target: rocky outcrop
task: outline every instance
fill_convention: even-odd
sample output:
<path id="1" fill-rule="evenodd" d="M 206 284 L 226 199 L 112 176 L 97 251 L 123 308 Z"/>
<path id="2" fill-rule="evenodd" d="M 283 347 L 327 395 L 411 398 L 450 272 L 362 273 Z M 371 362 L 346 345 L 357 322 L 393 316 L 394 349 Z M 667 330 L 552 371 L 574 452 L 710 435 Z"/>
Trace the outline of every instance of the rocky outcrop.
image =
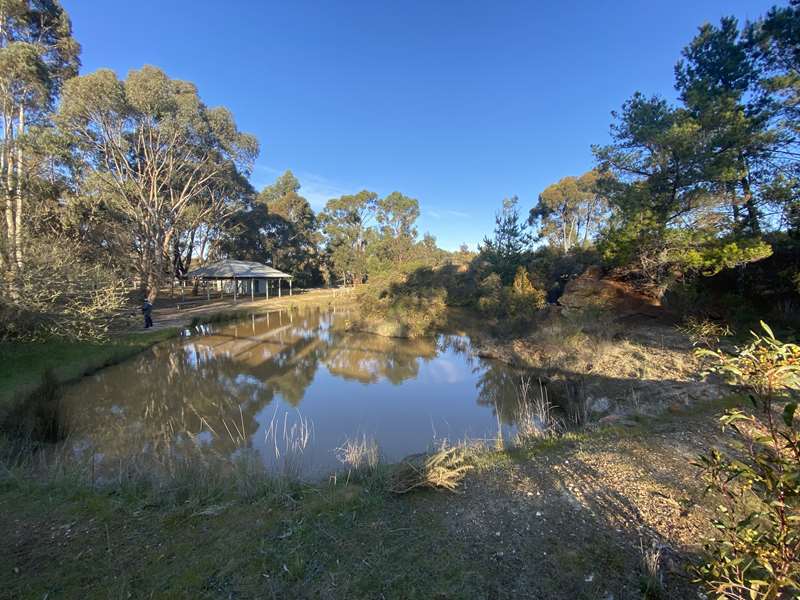
<path id="1" fill-rule="evenodd" d="M 621 317 L 633 315 L 659 316 L 662 312 L 660 302 L 635 290 L 631 285 L 624 282 L 604 277 L 601 268 L 594 266 L 589 268 L 578 277 L 568 282 L 558 302 L 566 310 L 578 311 L 591 308 L 614 312 L 615 316 Z"/>

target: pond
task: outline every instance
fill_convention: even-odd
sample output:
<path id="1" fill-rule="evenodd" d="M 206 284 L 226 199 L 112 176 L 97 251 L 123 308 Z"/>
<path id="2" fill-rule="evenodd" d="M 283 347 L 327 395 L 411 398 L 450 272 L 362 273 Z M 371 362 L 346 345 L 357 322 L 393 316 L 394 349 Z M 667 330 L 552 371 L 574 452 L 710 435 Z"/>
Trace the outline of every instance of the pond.
<path id="1" fill-rule="evenodd" d="M 75 452 L 91 453 L 95 462 L 110 464 L 132 456 L 161 458 L 189 452 L 229 459 L 246 448 L 256 451 L 263 462 L 271 467 L 290 457 L 301 461 L 304 474 L 323 475 L 341 467 L 336 451 L 346 440 L 366 437 L 377 441 L 382 459 L 393 461 L 426 450 L 443 440 L 498 439 L 498 429 L 505 437 L 513 433 L 518 374 L 499 362 L 474 355 L 469 334 L 450 327 L 434 338 L 407 340 L 350 331 L 348 309 L 309 308 L 255 315 L 238 322 L 200 326 L 173 341 L 160 344 L 126 362 L 105 369 L 65 390 L 64 405 L 70 432 L 70 445 Z"/>

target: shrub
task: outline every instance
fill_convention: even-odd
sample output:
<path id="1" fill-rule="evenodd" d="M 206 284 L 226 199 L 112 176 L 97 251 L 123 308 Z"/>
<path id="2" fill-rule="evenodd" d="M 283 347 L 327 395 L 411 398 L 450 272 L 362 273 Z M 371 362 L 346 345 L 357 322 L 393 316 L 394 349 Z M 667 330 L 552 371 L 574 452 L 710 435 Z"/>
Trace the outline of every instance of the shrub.
<path id="1" fill-rule="evenodd" d="M 727 336 L 732 335 L 732 331 L 729 326 L 717 323 L 709 319 L 705 318 L 690 316 L 683 323 L 676 328 L 686 335 L 692 343 L 693 346 L 704 346 L 709 349 L 719 344 L 721 338 Z"/>
<path id="2" fill-rule="evenodd" d="M 508 291 L 506 305 L 509 316 L 516 320 L 523 321 L 530 321 L 538 310 L 543 309 L 546 305 L 546 301 L 544 292 L 536 288 L 532 283 L 527 271 L 524 267 L 518 267 L 511 289 Z"/>
<path id="3" fill-rule="evenodd" d="M 399 272 L 372 278 L 368 284 L 360 287 L 357 299 L 362 315 L 353 323 L 356 329 L 387 335 L 401 337 L 417 337 L 430 334 L 443 320 L 447 307 L 447 291 L 436 283 L 433 270 L 429 268 L 422 268 L 409 274 Z"/>
<path id="4" fill-rule="evenodd" d="M 502 282 L 500 277 L 497 273 L 492 273 L 481 280 L 479 287 L 479 292 L 478 307 L 480 311 L 488 315 L 495 316 L 499 314 L 502 304 Z"/>
<path id="5" fill-rule="evenodd" d="M 31 243 L 24 269 L 9 281 L 0 282 L 0 339 L 39 340 L 54 337 L 77 339 L 95 339 L 104 337 L 118 322 L 128 319 L 127 302 L 124 287 L 111 271 L 100 266 L 85 262 L 71 250 L 71 244 L 54 242 L 50 244 Z"/>
<path id="6" fill-rule="evenodd" d="M 766 335 L 753 334 L 753 341 L 732 356 L 719 351 L 699 350 L 699 355 L 715 360 L 715 370 L 745 389 L 760 415 L 748 414 L 738 409 L 730 411 L 721 418 L 722 426 L 732 428 L 745 443 L 738 444 L 742 459 L 727 457 L 717 450 L 701 457 L 699 463 L 709 481 L 709 487 L 724 498 L 713 524 L 718 533 L 704 545 L 707 555 L 704 563 L 694 568 L 699 580 L 719 598 L 767 599 L 796 597 L 800 592 L 800 429 L 796 418 L 797 404 L 794 400 L 800 387 L 800 346 L 779 341 L 763 321 L 761 325 Z M 777 402 L 783 403 L 782 418 L 778 417 Z"/>

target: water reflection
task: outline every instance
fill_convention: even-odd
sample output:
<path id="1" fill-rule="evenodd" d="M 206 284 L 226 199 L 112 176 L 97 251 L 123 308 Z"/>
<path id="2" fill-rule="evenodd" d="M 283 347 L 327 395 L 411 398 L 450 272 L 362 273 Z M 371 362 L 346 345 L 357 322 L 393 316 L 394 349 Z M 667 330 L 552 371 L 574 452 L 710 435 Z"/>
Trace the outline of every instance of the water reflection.
<path id="1" fill-rule="evenodd" d="M 456 332 L 429 339 L 403 340 L 347 331 L 347 313 L 316 309 L 255 316 L 235 324 L 206 326 L 186 338 L 158 346 L 128 362 L 107 369 L 69 389 L 65 400 L 77 447 L 87 448 L 109 462 L 133 453 L 162 457 L 190 450 L 228 458 L 244 445 L 257 449 L 266 463 L 274 459 L 275 423 L 287 423 L 299 414 L 313 424 L 314 433 L 305 457 L 313 471 L 335 468 L 334 449 L 349 437 L 364 433 L 375 437 L 389 460 L 426 449 L 434 438 L 496 437 L 498 422 L 513 425 L 515 373 L 499 364 L 472 356 L 469 337 Z"/>

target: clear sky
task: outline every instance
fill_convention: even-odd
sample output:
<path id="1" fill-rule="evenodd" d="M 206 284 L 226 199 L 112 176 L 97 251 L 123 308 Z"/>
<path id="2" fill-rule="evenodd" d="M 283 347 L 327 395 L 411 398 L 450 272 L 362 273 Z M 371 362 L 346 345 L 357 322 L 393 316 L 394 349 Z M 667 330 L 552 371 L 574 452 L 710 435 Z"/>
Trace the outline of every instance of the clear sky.
<path id="1" fill-rule="evenodd" d="M 454 250 L 463 241 L 474 247 L 493 227 L 493 216 L 504 196 L 518 195 L 525 214 L 546 185 L 566 175 L 578 175 L 593 166 L 590 144 L 607 142 L 610 113 L 636 90 L 673 97 L 673 68 L 682 47 L 691 40 L 699 25 L 731 13 L 743 20 L 759 17 L 775 2 L 750 0 L 636 0 L 473 2 L 428 0 L 376 1 L 137 0 L 133 2 L 99 0 L 61 0 L 72 17 L 76 37 L 83 47 L 83 74 L 107 66 L 122 75 L 145 64 L 158 65 L 172 77 L 195 82 L 206 104 L 231 108 L 241 129 L 257 135 L 262 148 L 252 180 L 258 190 L 288 168 L 296 173 L 313 208 L 321 209 L 327 199 L 366 188 L 383 195 L 395 190 L 419 199 L 421 206 L 420 230 L 433 232 L 442 247 Z"/>

